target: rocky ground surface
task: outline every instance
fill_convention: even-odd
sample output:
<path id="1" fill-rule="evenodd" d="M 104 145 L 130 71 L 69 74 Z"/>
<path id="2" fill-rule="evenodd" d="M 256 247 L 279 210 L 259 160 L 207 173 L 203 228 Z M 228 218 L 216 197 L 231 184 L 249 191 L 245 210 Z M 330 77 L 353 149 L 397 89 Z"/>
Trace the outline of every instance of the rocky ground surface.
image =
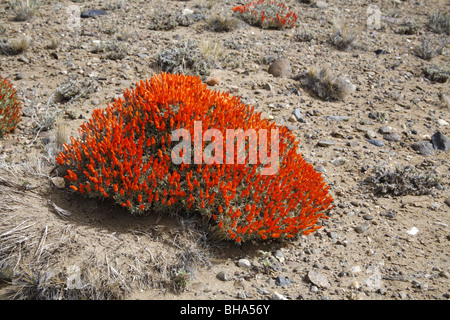
<path id="1" fill-rule="evenodd" d="M 0 74 L 13 83 L 24 106 L 22 121 L 15 131 L 1 140 L 0 208 L 1 276 L 8 283 L 27 270 L 35 279 L 47 279 L 48 287 L 57 288 L 51 276 L 82 282 L 92 298 L 159 299 L 399 299 L 447 300 L 450 295 L 450 225 L 449 162 L 450 115 L 448 83 L 432 82 L 424 76 L 424 69 L 432 63 L 449 66 L 448 46 L 430 61 L 419 58 L 414 51 L 424 37 L 448 40 L 448 36 L 434 33 L 427 28 L 428 14 L 435 11 L 450 12 L 447 1 L 372 1 L 380 10 L 380 29 L 367 29 L 368 5 L 366 1 L 319 1 L 311 5 L 292 0 L 284 2 L 299 15 L 299 28 L 283 30 L 265 30 L 243 24 L 228 32 L 210 30 L 207 20 L 212 14 L 226 15 L 238 1 L 124 1 L 89 1 L 40 1 L 33 18 L 16 22 L 8 1 L 0 1 L 0 39 L 9 40 L 25 35 L 30 39 L 29 49 L 17 55 L 0 54 Z M 77 136 L 79 126 L 90 117 L 93 109 L 105 106 L 140 79 L 148 78 L 162 69 L 157 54 L 184 44 L 189 40 L 218 44 L 221 50 L 216 65 L 201 78 L 214 90 L 230 92 L 256 108 L 265 117 L 287 126 L 298 136 L 304 157 L 323 173 L 336 205 L 322 229 L 311 235 L 288 243 L 243 244 L 213 243 L 193 219 L 153 215 L 141 218 L 133 217 L 110 204 L 77 197 L 61 187 L 51 171 L 54 167 L 55 145 L 63 127 L 64 137 Z M 310 68 L 324 66 L 353 83 L 355 89 L 341 101 L 327 102 L 310 93 L 295 76 Z M 334 18 L 344 19 L 352 26 L 361 27 L 355 46 L 347 50 L 339 50 L 328 41 Z M 431 177 L 418 194 L 408 188 L 408 169 L 404 170 L 390 186 L 375 189 L 383 172 L 408 167 L 416 169 L 416 182 Z M 164 11 L 192 16 L 191 21 L 167 30 L 156 30 L 154 17 Z M 105 10 L 106 14 L 78 19 L 71 14 L 91 9 Z M 269 67 L 278 58 L 285 58 L 281 76 L 274 76 Z M 411 34 L 402 34 L 398 29 L 413 20 L 419 27 Z M 312 32 L 311 40 L 298 35 Z M 15 286 L 5 285 L 1 291 L 6 292 Z"/>

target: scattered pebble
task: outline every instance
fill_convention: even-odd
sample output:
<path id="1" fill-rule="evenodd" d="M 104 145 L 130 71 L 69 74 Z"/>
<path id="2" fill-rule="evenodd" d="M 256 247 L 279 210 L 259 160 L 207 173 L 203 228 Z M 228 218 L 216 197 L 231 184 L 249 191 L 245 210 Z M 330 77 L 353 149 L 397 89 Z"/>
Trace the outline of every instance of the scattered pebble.
<path id="1" fill-rule="evenodd" d="M 105 15 L 108 13 L 105 10 L 101 9 L 94 9 L 90 10 L 87 10 L 82 12 L 81 14 L 81 18 L 88 18 L 97 16 L 101 15 Z"/>
<path id="2" fill-rule="evenodd" d="M 397 133 L 394 132 L 390 133 L 383 135 L 383 139 L 387 141 L 396 142 L 402 141 L 401 140 L 401 136 Z"/>
<path id="3" fill-rule="evenodd" d="M 307 276 L 310 282 L 317 286 L 322 288 L 327 289 L 331 286 L 330 285 L 327 279 L 318 271 L 314 269 L 313 269 L 308 272 Z"/>
<path id="4" fill-rule="evenodd" d="M 275 284 L 278 286 L 284 286 L 288 285 L 293 281 L 287 277 L 279 276 L 277 276 L 275 280 Z"/>
<path id="5" fill-rule="evenodd" d="M 274 292 L 271 298 L 273 300 L 289 300 L 286 297 L 281 294 L 277 293 L 279 292 Z"/>
<path id="6" fill-rule="evenodd" d="M 220 280 L 223 281 L 230 281 L 232 278 L 229 274 L 223 271 L 222 271 L 218 273 L 216 277 Z"/>
<path id="7" fill-rule="evenodd" d="M 371 226 L 371 222 L 369 221 L 365 221 L 365 222 L 361 224 L 356 227 L 355 226 L 355 231 L 358 233 L 363 233 L 367 231 L 370 227 Z"/>
<path id="8" fill-rule="evenodd" d="M 238 266 L 242 268 L 251 268 L 251 264 L 249 260 L 245 259 L 240 259 L 238 262 Z"/>
<path id="9" fill-rule="evenodd" d="M 411 229 L 406 232 L 410 235 L 416 235 L 419 231 L 416 227 L 412 227 Z"/>
<path id="10" fill-rule="evenodd" d="M 334 116 L 328 116 L 325 118 L 329 121 L 347 121 L 351 118 L 347 116 L 332 115 Z"/>
<path id="11" fill-rule="evenodd" d="M 432 143 L 428 141 L 424 140 L 413 143 L 411 146 L 412 149 L 418 152 L 419 152 L 419 154 L 426 156 L 434 155 L 435 151 Z"/>
<path id="12" fill-rule="evenodd" d="M 370 139 L 366 141 L 369 142 L 369 143 L 374 145 L 378 147 L 380 147 L 384 146 L 384 142 L 380 141 L 381 140 Z"/>
<path id="13" fill-rule="evenodd" d="M 322 147 L 327 147 L 331 146 L 335 144 L 335 142 L 331 140 L 319 140 L 317 144 Z"/>

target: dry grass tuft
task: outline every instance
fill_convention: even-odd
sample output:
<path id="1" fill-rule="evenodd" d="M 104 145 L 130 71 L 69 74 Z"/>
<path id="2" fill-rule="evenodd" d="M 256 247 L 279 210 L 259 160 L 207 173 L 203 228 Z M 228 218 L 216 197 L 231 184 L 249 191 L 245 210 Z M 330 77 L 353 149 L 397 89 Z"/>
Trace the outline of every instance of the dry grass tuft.
<path id="1" fill-rule="evenodd" d="M 338 75 L 332 74 L 330 69 L 324 66 L 318 69 L 312 68 L 303 74 L 297 77 L 301 82 L 301 84 L 316 94 L 322 99 L 328 101 L 335 101 L 342 100 L 350 93 L 354 90 L 353 84 L 348 80 Z"/>

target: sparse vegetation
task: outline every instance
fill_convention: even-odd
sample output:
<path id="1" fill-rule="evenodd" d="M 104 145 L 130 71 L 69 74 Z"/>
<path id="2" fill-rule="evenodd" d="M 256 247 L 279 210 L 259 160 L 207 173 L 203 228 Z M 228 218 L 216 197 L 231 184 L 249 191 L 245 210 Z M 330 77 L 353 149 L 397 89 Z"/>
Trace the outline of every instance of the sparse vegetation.
<path id="1" fill-rule="evenodd" d="M 250 25 L 259 27 L 265 29 L 283 29 L 295 27 L 297 22 L 297 14 L 289 9 L 284 3 L 266 0 L 259 0 L 261 1 L 250 2 L 246 4 L 233 7 L 233 10 L 237 16 Z"/>
<path id="2" fill-rule="evenodd" d="M 35 14 L 36 10 L 38 6 L 38 2 L 35 0 L 16 0 L 10 3 L 10 8 L 13 12 L 14 15 L 13 20 L 16 21 L 21 22 L 30 20 Z"/>
<path id="3" fill-rule="evenodd" d="M 330 41 L 337 49 L 342 50 L 347 50 L 352 48 L 356 46 L 356 41 L 358 36 L 360 32 L 360 29 L 350 26 L 346 23 L 338 20 L 333 21 L 333 27 L 332 31 L 330 35 Z"/>
<path id="4" fill-rule="evenodd" d="M 302 42 L 308 42 L 314 39 L 315 37 L 315 36 L 314 32 L 304 28 L 301 28 L 296 32 L 295 37 L 296 40 Z"/>
<path id="5" fill-rule="evenodd" d="M 0 42 L 0 50 L 3 54 L 8 55 L 17 55 L 23 53 L 27 51 L 31 43 L 31 38 L 25 35 L 22 35 L 17 38 L 4 42 Z"/>
<path id="6" fill-rule="evenodd" d="M 217 32 L 227 32 L 232 31 L 236 29 L 240 26 L 241 22 L 241 21 L 232 15 L 230 14 L 226 15 L 218 14 L 214 14 L 207 20 L 207 24 L 210 29 Z"/>
<path id="7" fill-rule="evenodd" d="M 338 75 L 334 75 L 328 67 L 325 66 L 318 69 L 316 68 L 311 68 L 306 72 L 297 77 L 296 79 L 300 80 L 302 85 L 312 91 L 316 94 L 322 99 L 329 101 L 336 101 L 344 99 L 346 96 L 354 90 L 354 87 L 350 81 Z"/>
<path id="8" fill-rule="evenodd" d="M 22 107 L 20 103 L 17 98 L 16 92 L 11 83 L 7 79 L 3 79 L 0 75 L 0 138 L 6 134 L 14 129 L 21 119 L 21 113 Z"/>
<path id="9" fill-rule="evenodd" d="M 210 69 L 223 67 L 226 63 L 225 52 L 223 47 L 218 42 L 204 41 L 199 44 L 195 41 L 188 41 L 175 47 L 163 49 L 157 56 L 157 63 L 163 72 L 198 75 L 209 75 Z"/>
<path id="10" fill-rule="evenodd" d="M 419 30 L 420 26 L 414 21 L 409 20 L 402 24 L 396 31 L 398 34 L 411 35 L 416 34 Z"/>
<path id="11" fill-rule="evenodd" d="M 436 33 L 444 33 L 448 35 L 450 35 L 450 12 L 442 13 L 444 12 L 439 11 L 429 15 L 428 20 L 428 27 L 433 31 Z"/>
<path id="12" fill-rule="evenodd" d="M 424 36 L 426 37 L 422 37 L 420 45 L 414 47 L 414 54 L 424 60 L 430 60 L 434 57 L 442 54 L 443 50 L 447 44 L 448 40 L 443 38 L 439 40 L 437 40 L 429 36 Z"/>
<path id="13" fill-rule="evenodd" d="M 440 83 L 445 83 L 450 76 L 450 68 L 446 66 L 442 66 L 434 64 L 432 64 L 425 67 L 424 71 L 425 77 L 432 81 Z"/>
<path id="14" fill-rule="evenodd" d="M 202 13 L 196 12 L 190 13 L 161 11 L 152 17 L 149 26 L 149 30 L 165 30 L 163 31 L 171 30 L 179 26 L 187 27 L 194 23 L 205 19 Z"/>
<path id="15" fill-rule="evenodd" d="M 415 195 L 422 195 L 431 194 L 437 190 L 435 188 L 439 185 L 440 180 L 434 172 L 424 172 L 411 166 L 407 166 L 402 168 L 397 166 L 393 171 L 384 166 L 378 166 L 373 169 L 372 176 L 365 179 L 364 183 L 369 186 L 374 194 L 383 196 L 390 195 L 394 196 Z"/>

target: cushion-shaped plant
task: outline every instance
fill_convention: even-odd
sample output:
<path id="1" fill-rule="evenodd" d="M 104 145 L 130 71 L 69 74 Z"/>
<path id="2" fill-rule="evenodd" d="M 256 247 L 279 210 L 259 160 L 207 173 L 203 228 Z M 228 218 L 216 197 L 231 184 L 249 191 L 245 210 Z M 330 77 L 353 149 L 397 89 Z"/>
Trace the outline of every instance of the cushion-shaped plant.
<path id="1" fill-rule="evenodd" d="M 295 27 L 298 18 L 296 13 L 290 10 L 285 4 L 276 1 L 262 0 L 257 1 L 235 6 L 232 10 L 243 20 L 249 24 L 255 26 L 265 29 L 278 29 L 291 28 Z"/>
<path id="2" fill-rule="evenodd" d="M 22 108 L 20 103 L 17 98 L 16 92 L 12 85 L 6 78 L 4 80 L 0 75 L 0 137 L 14 129 L 20 120 L 21 118 L 21 112 Z"/>
<path id="3" fill-rule="evenodd" d="M 319 222 L 332 207 L 333 200 L 321 175 L 298 152 L 298 143 L 291 132 L 265 119 L 251 107 L 240 102 L 238 98 L 222 92 L 211 91 L 196 76 L 176 75 L 162 73 L 154 76 L 149 80 L 140 81 L 133 90 L 124 90 L 124 99 L 117 99 L 104 109 L 95 109 L 91 118 L 80 127 L 80 138 L 71 137 L 71 144 L 65 146 L 56 159 L 66 172 L 65 178 L 70 188 L 77 192 L 91 196 L 111 198 L 134 214 L 143 214 L 158 211 L 184 209 L 188 212 L 197 212 L 212 222 L 212 229 L 216 236 L 238 242 L 254 239 L 292 238 L 300 234 L 309 234 L 320 227 Z"/>

